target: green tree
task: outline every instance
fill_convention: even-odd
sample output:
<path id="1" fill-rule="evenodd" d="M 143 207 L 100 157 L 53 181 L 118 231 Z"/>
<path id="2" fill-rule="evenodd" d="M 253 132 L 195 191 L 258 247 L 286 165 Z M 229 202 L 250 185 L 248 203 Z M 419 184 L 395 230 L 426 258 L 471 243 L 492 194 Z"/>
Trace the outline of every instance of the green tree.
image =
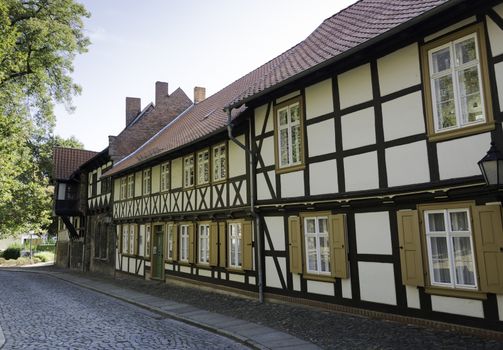
<path id="1" fill-rule="evenodd" d="M 53 109 L 55 103 L 61 103 L 71 110 L 72 96 L 80 92 L 79 86 L 73 83 L 71 76 L 75 55 L 86 52 L 89 42 L 83 33 L 83 18 L 90 16 L 84 6 L 72 0 L 0 0 L 0 212 L 0 236 L 14 234 L 29 230 L 39 230 L 50 223 L 51 207 L 51 190 L 48 179 L 52 169 L 52 146 L 60 144 L 65 145 L 66 140 L 51 137 L 55 121 Z"/>

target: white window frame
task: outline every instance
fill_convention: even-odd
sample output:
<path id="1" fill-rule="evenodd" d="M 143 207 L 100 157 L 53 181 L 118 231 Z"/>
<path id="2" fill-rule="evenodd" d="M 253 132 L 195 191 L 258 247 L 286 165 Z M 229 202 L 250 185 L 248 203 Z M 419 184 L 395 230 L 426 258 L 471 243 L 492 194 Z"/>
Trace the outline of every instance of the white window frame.
<path id="1" fill-rule="evenodd" d="M 212 168 L 213 180 L 214 182 L 225 180 L 227 175 L 227 157 L 226 150 L 227 152 L 226 142 L 221 144 L 217 145 L 212 148 L 212 160 L 213 170 Z"/>
<path id="2" fill-rule="evenodd" d="M 432 104 L 434 129 L 436 133 L 446 132 L 446 131 L 464 128 L 477 124 L 482 124 L 487 122 L 487 114 L 484 101 L 485 101 L 484 90 L 482 80 L 483 78 L 480 61 L 480 56 L 477 33 L 473 33 L 428 50 L 428 55 L 430 78 Z M 461 97 L 460 99 L 458 72 L 474 67 L 477 67 L 477 72 L 479 79 L 479 92 L 481 97 L 482 119 L 471 122 L 467 121 L 464 125 L 462 120 L 461 105 Z M 437 107 L 435 80 L 442 77 L 451 75 L 453 86 L 453 94 L 455 109 L 456 125 L 444 128 L 439 128 L 440 117 Z M 468 63 L 457 65 L 455 54 L 455 45 L 470 38 L 474 39 L 475 43 L 476 59 Z M 445 71 L 434 73 L 433 59 L 432 58 L 433 54 L 445 48 L 449 48 L 451 67 Z"/>
<path id="3" fill-rule="evenodd" d="M 188 262 L 189 256 L 189 225 L 187 224 L 181 224 L 180 227 L 180 238 L 179 249 L 180 253 L 179 260 L 182 262 Z"/>
<path id="4" fill-rule="evenodd" d="M 145 225 L 139 225 L 138 240 L 138 252 L 139 256 L 144 257 L 145 255 Z"/>
<path id="5" fill-rule="evenodd" d="M 129 228 L 129 254 L 133 255 L 136 254 L 135 249 L 135 227 L 134 225 L 130 225 Z"/>
<path id="6" fill-rule="evenodd" d="M 210 224 L 199 224 L 198 227 L 198 262 L 201 264 L 209 264 L 210 255 L 209 238 L 209 234 Z"/>
<path id="7" fill-rule="evenodd" d="M 454 209 L 426 210 L 425 209 L 424 214 L 428 261 L 430 277 L 430 282 L 432 286 L 438 286 L 456 289 L 478 290 L 477 277 L 477 268 L 474 250 L 475 248 L 473 240 L 473 230 L 471 222 L 470 210 L 467 208 L 452 208 Z M 471 251 L 471 256 L 473 263 L 474 281 L 474 285 L 466 285 L 456 283 L 454 254 L 452 240 L 455 237 L 467 237 L 470 239 Z M 450 277 L 451 283 L 434 282 L 434 274 L 432 256 L 432 251 L 430 239 L 432 237 L 439 237 L 446 238 L 449 263 Z M 451 228 L 450 215 L 448 214 L 456 212 L 465 212 L 467 216 L 468 230 L 467 232 L 452 232 Z M 429 214 L 434 214 L 436 213 L 442 213 L 444 216 L 444 223 L 446 230 L 445 232 L 430 232 L 429 218 Z"/>
<path id="8" fill-rule="evenodd" d="M 133 198 L 134 196 L 134 188 L 135 186 L 134 181 L 135 175 L 133 174 L 127 176 L 127 198 Z"/>
<path id="9" fill-rule="evenodd" d="M 122 228 L 122 254 L 128 254 L 129 252 L 129 229 L 128 225 L 123 225 Z"/>
<path id="10" fill-rule="evenodd" d="M 241 269 L 243 264 L 242 249 L 243 240 L 242 231 L 242 223 L 228 223 L 228 242 L 229 266 L 230 268 Z"/>
<path id="11" fill-rule="evenodd" d="M 183 158 L 183 184 L 184 188 L 190 187 L 194 186 L 194 155 L 190 155 Z"/>
<path id="12" fill-rule="evenodd" d="M 171 260 L 173 260 L 174 246 L 173 247 L 174 240 L 174 236 L 176 233 L 174 229 L 174 224 L 167 224 L 166 233 L 167 231 L 167 240 L 166 245 L 167 243 L 166 259 Z"/>
<path id="13" fill-rule="evenodd" d="M 197 153 L 197 185 L 204 185 L 209 183 L 210 179 L 210 157 L 209 148 L 204 150 Z M 205 177 L 206 174 L 206 179 Z"/>
<path id="14" fill-rule="evenodd" d="M 145 228 L 145 257 L 150 257 L 151 249 L 151 226 L 149 223 Z"/>
<path id="15" fill-rule="evenodd" d="M 145 169 L 143 172 L 143 194 L 145 195 L 149 195 L 151 192 L 151 169 L 149 168 L 150 169 Z"/>
<path id="16" fill-rule="evenodd" d="M 160 190 L 161 192 L 170 190 L 170 164 L 171 163 L 168 162 L 161 164 L 160 177 Z"/>
<path id="17" fill-rule="evenodd" d="M 325 275 L 330 276 L 332 267 L 331 264 L 331 254 L 330 247 L 329 220 L 329 216 L 309 216 L 304 218 L 303 229 L 304 233 L 305 261 L 306 272 L 310 274 L 319 275 Z M 320 239 L 321 237 L 325 238 L 328 244 L 328 262 L 330 267 L 328 271 L 322 271 L 321 264 L 321 252 Z M 309 264 L 309 257 L 308 238 L 315 238 L 316 260 L 316 270 L 311 270 Z M 307 220 L 314 220 L 315 224 L 315 232 L 307 232 Z M 320 219 L 326 219 L 326 224 L 327 232 L 320 232 L 319 223 Z"/>
<path id="18" fill-rule="evenodd" d="M 302 158 L 303 160 L 302 151 L 303 150 L 302 143 L 302 115 L 301 104 L 299 100 L 280 108 L 276 110 L 277 132 L 277 148 L 279 168 L 287 168 L 293 166 L 302 164 Z M 299 126 L 299 150 L 298 161 L 294 162 L 293 159 L 293 153 L 292 128 Z M 281 135 L 281 130 L 287 130 L 288 163 L 282 163 Z M 291 123 L 291 115 L 290 111 L 292 107 L 297 105 L 299 109 L 299 117 L 298 121 Z M 280 112 L 285 110 L 287 111 L 287 124 L 281 126 L 280 119 Z"/>

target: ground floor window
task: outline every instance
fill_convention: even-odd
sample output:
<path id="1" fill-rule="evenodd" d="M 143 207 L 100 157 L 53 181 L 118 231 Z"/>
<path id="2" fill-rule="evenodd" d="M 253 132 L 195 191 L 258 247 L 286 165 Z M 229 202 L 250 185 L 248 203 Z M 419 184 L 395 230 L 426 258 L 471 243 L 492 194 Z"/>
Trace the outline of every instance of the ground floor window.
<path id="1" fill-rule="evenodd" d="M 172 224 L 168 224 L 167 227 L 167 231 L 166 252 L 166 259 L 171 260 L 175 259 L 174 258 L 174 241 L 176 232 L 175 230 L 175 226 Z"/>
<path id="2" fill-rule="evenodd" d="M 305 217 L 304 222 L 305 250 L 305 259 L 306 269 L 308 273 L 319 274 L 325 274 L 329 275 L 331 272 L 330 259 L 331 261 L 330 251 L 330 247 L 328 225 L 328 217 L 323 216 L 321 217 Z"/>
<path id="3" fill-rule="evenodd" d="M 188 262 L 189 256 L 189 225 L 183 224 L 185 225 L 180 225 L 180 261 L 184 262 Z"/>
<path id="4" fill-rule="evenodd" d="M 234 268 L 242 268 L 242 227 L 241 223 L 229 223 L 228 227 L 229 237 L 229 267 Z"/>
<path id="5" fill-rule="evenodd" d="M 122 228 L 122 253 L 124 254 L 128 254 L 129 252 L 129 234 L 128 225 L 123 225 Z"/>
<path id="6" fill-rule="evenodd" d="M 150 257 L 151 245 L 151 226 L 149 225 L 146 226 L 145 239 L 145 255 L 146 257 Z"/>
<path id="7" fill-rule="evenodd" d="M 204 264 L 208 264 L 210 259 L 209 252 L 209 224 L 200 224 L 198 228 L 198 248 L 199 254 L 198 262 Z"/>

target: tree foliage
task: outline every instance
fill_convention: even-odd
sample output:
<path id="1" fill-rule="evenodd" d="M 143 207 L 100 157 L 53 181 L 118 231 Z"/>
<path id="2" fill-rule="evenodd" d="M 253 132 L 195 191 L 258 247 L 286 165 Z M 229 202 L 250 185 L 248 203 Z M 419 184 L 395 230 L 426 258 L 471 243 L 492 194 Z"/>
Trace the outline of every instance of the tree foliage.
<path id="1" fill-rule="evenodd" d="M 49 177 L 52 171 L 52 146 L 82 146 L 76 139 L 67 140 L 52 136 L 55 120 L 53 109 L 54 103 L 61 103 L 70 108 L 72 96 L 80 92 L 79 86 L 73 83 L 71 76 L 75 55 L 85 52 L 89 43 L 83 32 L 83 18 L 90 16 L 85 8 L 72 0 L 0 0 L 0 213 L 0 236 L 40 229 L 50 223 L 51 207 L 51 189 L 49 185 Z"/>

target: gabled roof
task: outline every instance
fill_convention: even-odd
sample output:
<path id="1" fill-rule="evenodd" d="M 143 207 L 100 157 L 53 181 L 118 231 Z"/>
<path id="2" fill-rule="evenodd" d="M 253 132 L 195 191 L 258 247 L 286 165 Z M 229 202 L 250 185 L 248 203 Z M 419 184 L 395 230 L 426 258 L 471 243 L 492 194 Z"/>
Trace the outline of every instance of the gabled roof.
<path id="1" fill-rule="evenodd" d="M 461 0 L 361 0 L 325 20 L 316 30 L 300 43 L 224 88 L 202 102 L 192 106 L 160 131 L 138 149 L 115 165 L 105 176 L 113 175 L 152 159 L 224 130 L 227 123 L 227 116 L 223 109 L 232 109 L 232 120 L 244 111 L 246 102 L 324 66 L 352 53 L 403 28 L 461 1 Z"/>
<path id="2" fill-rule="evenodd" d="M 86 150 L 60 147 L 55 147 L 53 151 L 53 180 L 69 180 L 72 174 L 83 164 L 93 157 L 99 153 L 95 152 Z"/>

